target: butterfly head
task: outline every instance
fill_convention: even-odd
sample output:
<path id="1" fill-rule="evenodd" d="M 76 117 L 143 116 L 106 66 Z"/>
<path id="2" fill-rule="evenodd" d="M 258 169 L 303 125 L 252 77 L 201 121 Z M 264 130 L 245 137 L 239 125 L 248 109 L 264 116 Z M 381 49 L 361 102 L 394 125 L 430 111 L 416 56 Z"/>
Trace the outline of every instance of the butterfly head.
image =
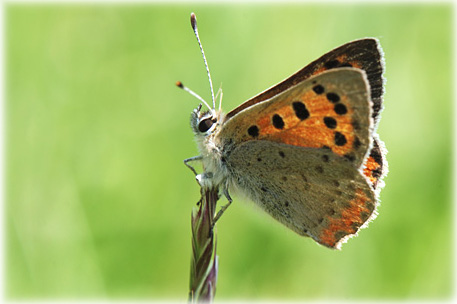
<path id="1" fill-rule="evenodd" d="M 219 124 L 220 118 L 220 114 L 214 110 L 210 110 L 204 111 L 201 110 L 202 107 L 201 103 L 191 114 L 191 126 L 195 134 L 199 136 L 206 136 L 214 132 L 214 131 Z"/>
<path id="2" fill-rule="evenodd" d="M 205 138 L 209 135 L 214 134 L 220 124 L 221 124 L 224 117 L 221 111 L 222 93 L 220 88 L 215 97 L 210 72 L 204 51 L 198 33 L 196 17 L 194 13 L 191 13 L 191 25 L 200 48 L 207 73 L 211 93 L 212 107 L 201 97 L 197 94 L 185 86 L 179 81 L 175 84 L 180 88 L 186 91 L 198 99 L 201 103 L 191 114 L 191 126 L 197 138 L 201 139 Z M 216 110 L 215 101 L 218 97 L 219 95 L 219 110 Z M 202 103 L 203 104 L 209 109 L 202 112 Z"/>

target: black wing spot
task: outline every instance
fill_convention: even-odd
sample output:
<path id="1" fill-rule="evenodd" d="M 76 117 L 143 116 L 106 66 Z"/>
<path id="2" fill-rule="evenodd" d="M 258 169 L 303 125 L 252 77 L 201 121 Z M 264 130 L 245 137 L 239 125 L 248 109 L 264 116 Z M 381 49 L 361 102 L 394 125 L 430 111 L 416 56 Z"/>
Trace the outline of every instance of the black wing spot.
<path id="1" fill-rule="evenodd" d="M 341 100 L 340 99 L 339 95 L 335 93 L 327 93 L 327 95 L 326 96 L 329 101 L 333 103 L 336 103 Z"/>
<path id="2" fill-rule="evenodd" d="M 258 137 L 259 135 L 259 128 L 255 125 L 254 125 L 248 128 L 248 134 L 252 137 Z"/>
<path id="3" fill-rule="evenodd" d="M 351 153 L 347 153 L 349 154 L 345 154 L 344 157 L 350 161 L 353 162 L 355 160 L 355 156 Z"/>
<path id="4" fill-rule="evenodd" d="M 313 91 L 317 94 L 322 94 L 325 90 L 323 86 L 321 85 L 317 85 L 313 87 Z"/>
<path id="5" fill-rule="evenodd" d="M 358 137 L 356 136 L 353 142 L 353 148 L 356 149 L 360 148 L 361 144 L 361 143 Z"/>
<path id="6" fill-rule="evenodd" d="M 335 113 L 340 114 L 338 115 L 343 115 L 347 113 L 347 109 L 345 105 L 340 103 L 339 103 L 335 105 L 334 108 Z"/>
<path id="7" fill-rule="evenodd" d="M 324 120 L 325 125 L 330 129 L 335 129 L 337 125 L 337 121 L 332 117 L 324 117 L 323 122 Z"/>
<path id="8" fill-rule="evenodd" d="M 322 148 L 328 150 L 332 151 L 332 150 L 329 146 L 325 145 L 323 145 Z"/>
<path id="9" fill-rule="evenodd" d="M 307 110 L 306 106 L 303 102 L 297 101 L 295 103 L 294 101 L 292 105 L 297 118 L 300 118 L 298 119 L 303 120 L 307 119 L 310 115 L 309 111 Z"/>
<path id="10" fill-rule="evenodd" d="M 284 123 L 284 122 L 280 115 L 276 114 L 272 117 L 272 122 L 274 127 L 278 129 L 283 129 L 285 124 Z"/>
<path id="11" fill-rule="evenodd" d="M 346 138 L 343 134 L 339 132 L 335 132 L 334 140 L 336 145 L 338 146 L 342 146 L 346 144 L 347 142 Z"/>
<path id="12" fill-rule="evenodd" d="M 377 169 L 372 170 L 372 175 L 373 177 L 378 179 L 379 178 L 381 177 L 382 173 L 382 172 L 381 168 L 377 168 Z"/>
<path id="13" fill-rule="evenodd" d="M 377 142 L 375 141 L 374 140 L 374 145 L 370 153 L 370 155 L 375 161 L 377 163 L 380 165 L 382 165 L 382 156 L 381 151 Z"/>
<path id="14" fill-rule="evenodd" d="M 352 125 L 355 130 L 360 130 L 360 125 L 359 121 L 354 119 L 352 122 Z"/>

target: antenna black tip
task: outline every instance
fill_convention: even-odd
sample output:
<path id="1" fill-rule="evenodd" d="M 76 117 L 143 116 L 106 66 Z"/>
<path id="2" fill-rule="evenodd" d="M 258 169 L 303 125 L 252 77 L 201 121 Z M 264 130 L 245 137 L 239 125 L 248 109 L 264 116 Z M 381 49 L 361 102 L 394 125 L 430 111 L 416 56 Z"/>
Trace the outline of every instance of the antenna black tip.
<path id="1" fill-rule="evenodd" d="M 194 30 L 197 28 L 197 21 L 196 16 L 192 11 L 191 16 L 191 25 Z"/>
<path id="2" fill-rule="evenodd" d="M 213 105 L 214 106 L 212 108 L 208 106 L 209 110 L 214 110 L 215 108 L 214 92 L 213 89 L 212 82 L 205 54 L 204 55 L 203 47 L 202 45 L 198 34 L 197 23 L 196 15 L 192 12 L 191 15 L 191 25 L 200 48 L 204 62 L 206 68 L 210 86 L 211 92 L 211 97 Z"/>
<path id="3" fill-rule="evenodd" d="M 176 84 L 176 86 L 180 87 L 178 88 L 183 88 L 184 87 L 181 81 L 177 81 Z"/>

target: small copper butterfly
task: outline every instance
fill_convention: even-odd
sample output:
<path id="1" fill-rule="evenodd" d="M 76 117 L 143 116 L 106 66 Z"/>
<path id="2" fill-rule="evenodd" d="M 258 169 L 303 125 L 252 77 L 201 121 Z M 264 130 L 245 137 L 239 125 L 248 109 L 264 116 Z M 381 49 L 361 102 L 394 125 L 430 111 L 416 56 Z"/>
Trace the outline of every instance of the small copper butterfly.
<path id="1" fill-rule="evenodd" d="M 387 172 L 386 150 L 376 131 L 383 105 L 383 55 L 379 42 L 373 37 L 350 42 L 339 47 L 322 56 L 288 78 L 245 102 L 227 114 L 215 109 L 215 100 L 208 66 L 198 34 L 195 15 L 191 13 L 191 23 L 201 49 L 210 81 L 213 106 L 209 106 L 204 100 L 179 82 L 176 84 L 198 98 L 210 109 L 203 112 L 201 103 L 191 114 L 191 124 L 200 152 L 199 156 L 184 161 L 193 171 L 202 187 L 218 187 L 230 202 L 216 215 L 216 221 L 232 201 L 228 191 L 238 191 L 253 201 L 279 222 L 302 236 L 308 236 L 324 246 L 339 249 L 343 243 L 376 216 L 379 192 L 383 185 L 383 178 Z M 187 162 L 201 160 L 205 172 L 198 174 Z"/>

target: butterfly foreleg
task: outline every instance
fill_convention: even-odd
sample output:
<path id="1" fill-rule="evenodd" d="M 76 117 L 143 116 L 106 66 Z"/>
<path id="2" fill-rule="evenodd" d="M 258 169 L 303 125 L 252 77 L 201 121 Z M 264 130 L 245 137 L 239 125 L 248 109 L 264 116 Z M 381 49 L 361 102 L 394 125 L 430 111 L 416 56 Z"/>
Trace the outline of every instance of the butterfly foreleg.
<path id="1" fill-rule="evenodd" d="M 212 172 L 204 172 L 200 174 L 196 172 L 195 168 L 190 165 L 189 162 L 196 161 L 202 161 L 203 157 L 200 155 L 198 156 L 192 157 L 184 160 L 184 164 L 193 172 L 195 176 L 197 181 L 201 187 L 206 187 L 212 185 L 214 176 Z M 212 226 L 214 227 L 214 225 L 217 221 L 231 204 L 233 200 L 232 199 L 228 191 L 228 186 L 226 183 L 222 188 L 222 192 L 229 202 L 226 205 L 222 206 L 214 218 Z M 201 201 L 198 203 L 197 204 L 201 203 Z"/>
<path id="2" fill-rule="evenodd" d="M 193 172 L 196 177 L 198 174 L 194 168 L 190 165 L 187 163 L 194 161 L 200 161 L 202 160 L 202 156 L 201 155 L 193 157 L 192 157 L 184 160 L 184 164 Z"/>

